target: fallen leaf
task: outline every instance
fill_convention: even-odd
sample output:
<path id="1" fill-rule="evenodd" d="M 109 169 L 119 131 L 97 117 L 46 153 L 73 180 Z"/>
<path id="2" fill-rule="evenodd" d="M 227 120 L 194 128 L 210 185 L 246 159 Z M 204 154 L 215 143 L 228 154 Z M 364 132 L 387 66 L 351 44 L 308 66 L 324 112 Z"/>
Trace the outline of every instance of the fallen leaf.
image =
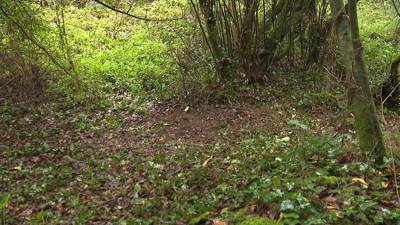
<path id="1" fill-rule="evenodd" d="M 325 208 L 327 208 L 332 211 L 336 211 L 336 208 L 333 206 L 327 205 L 329 206 L 325 206 Z"/>
<path id="2" fill-rule="evenodd" d="M 286 213 L 282 213 L 282 211 L 279 216 L 278 222 L 281 222 L 285 214 Z"/>
<path id="3" fill-rule="evenodd" d="M 57 204 L 57 206 L 56 206 L 58 210 L 61 210 L 63 208 L 62 203 L 60 200 Z"/>
<path id="4" fill-rule="evenodd" d="M 234 169 L 234 167 L 232 163 L 231 165 L 226 168 L 228 169 Z"/>
<path id="5" fill-rule="evenodd" d="M 229 207 L 224 208 L 222 209 L 220 214 L 223 214 L 229 211 Z"/>
<path id="6" fill-rule="evenodd" d="M 224 221 L 218 220 L 213 220 L 213 224 L 216 225 L 226 225 L 228 224 Z"/>
<path id="7" fill-rule="evenodd" d="M 16 166 L 18 167 L 12 167 L 12 169 L 17 170 L 21 170 L 22 169 L 21 166 Z"/>
<path id="8" fill-rule="evenodd" d="M 24 205 L 21 205 L 15 208 L 15 210 L 19 210 L 30 205 L 26 204 L 22 204 Z"/>
<path id="9" fill-rule="evenodd" d="M 249 209 L 249 212 L 254 212 L 255 210 L 256 204 L 246 207 Z"/>
<path id="10" fill-rule="evenodd" d="M 11 205 L 8 203 L 5 205 L 5 208 L 12 209 L 10 210 L 15 210 L 15 208 Z"/>
<path id="11" fill-rule="evenodd" d="M 349 202 L 345 202 L 347 201 L 343 202 L 343 206 L 350 206 L 352 204 Z"/>
<path id="12" fill-rule="evenodd" d="M 344 218 L 344 213 L 342 212 L 337 212 L 336 215 L 338 218 Z"/>
<path id="13" fill-rule="evenodd" d="M 381 182 L 382 189 L 383 188 L 387 188 L 389 184 L 389 182 Z"/>
<path id="14" fill-rule="evenodd" d="M 259 217 L 259 215 L 255 213 L 251 213 L 253 214 L 246 215 L 245 218 L 247 219 L 256 218 L 254 217 Z"/>
<path id="15" fill-rule="evenodd" d="M 206 160 L 202 165 L 204 168 L 212 158 L 212 156 Z"/>
<path id="16" fill-rule="evenodd" d="M 336 202 L 337 200 L 337 198 L 333 197 L 329 197 L 331 198 L 327 198 L 326 201 L 329 202 Z"/>
<path id="17" fill-rule="evenodd" d="M 396 169 L 394 173 L 394 171 L 393 168 L 389 167 L 390 168 L 386 168 L 384 171 L 385 174 L 389 174 L 393 176 L 395 173 L 398 174 L 400 173 L 400 169 Z"/>
<path id="18" fill-rule="evenodd" d="M 354 177 L 354 178 L 351 179 L 357 181 L 358 181 L 362 183 L 362 184 L 369 185 L 363 180 L 365 179 L 359 178 Z"/>

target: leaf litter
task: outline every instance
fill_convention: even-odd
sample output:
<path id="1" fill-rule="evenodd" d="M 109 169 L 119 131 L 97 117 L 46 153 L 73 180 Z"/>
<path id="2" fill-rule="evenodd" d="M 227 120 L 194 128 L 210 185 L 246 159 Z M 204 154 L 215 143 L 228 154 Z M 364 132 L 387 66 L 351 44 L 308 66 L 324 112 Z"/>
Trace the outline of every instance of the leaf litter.
<path id="1" fill-rule="evenodd" d="M 3 102 L 0 130 L 0 149 L 3 156 L 0 160 L 0 200 L 11 194 L 8 203 L 4 206 L 2 220 L 11 224 L 47 223 L 128 224 L 188 224 L 227 224 L 235 220 L 238 210 L 249 207 L 244 218 L 265 217 L 287 224 L 306 223 L 341 223 L 345 220 L 355 224 L 364 224 L 374 222 L 394 223 L 399 217 L 399 204 L 395 198 L 394 175 L 398 173 L 389 167 L 380 174 L 378 169 L 372 167 L 360 155 L 351 123 L 340 124 L 340 115 L 329 109 L 294 108 L 290 105 L 279 105 L 276 99 L 272 98 L 260 107 L 244 101 L 240 103 L 196 101 L 183 103 L 178 100 L 165 99 L 147 105 L 147 114 L 125 109 L 88 109 L 79 104 L 73 105 L 28 101 L 24 105 L 11 102 Z M 345 146 L 338 147 L 343 137 L 346 141 Z"/>

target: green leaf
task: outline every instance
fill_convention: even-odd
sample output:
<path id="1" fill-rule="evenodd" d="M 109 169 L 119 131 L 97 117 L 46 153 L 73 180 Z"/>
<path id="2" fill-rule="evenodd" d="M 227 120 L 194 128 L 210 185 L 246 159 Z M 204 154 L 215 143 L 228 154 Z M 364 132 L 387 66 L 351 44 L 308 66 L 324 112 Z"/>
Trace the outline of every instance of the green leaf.
<path id="1" fill-rule="evenodd" d="M 298 126 L 303 129 L 305 130 L 308 129 L 307 125 L 301 123 L 297 120 L 291 120 L 287 123 L 292 124 Z"/>
<path id="2" fill-rule="evenodd" d="M 369 223 L 368 219 L 367 219 L 365 214 L 361 212 L 360 211 L 357 215 L 358 219 L 359 218 L 368 224 Z"/>
<path id="3" fill-rule="evenodd" d="M 319 170 L 316 170 L 316 174 L 320 176 L 323 175 L 329 175 L 329 172 L 325 170 L 321 169 L 317 169 Z"/>
<path id="4" fill-rule="evenodd" d="M 6 205 L 11 195 L 9 194 L 7 194 L 6 198 L 0 201 L 0 209 L 4 208 Z"/>
<path id="5" fill-rule="evenodd" d="M 294 209 L 294 206 L 291 200 L 285 200 L 281 203 L 280 207 L 280 211 L 288 210 L 290 209 Z"/>
<path id="6" fill-rule="evenodd" d="M 140 190 L 141 192 L 141 188 L 140 184 L 135 184 L 134 189 L 139 192 Z"/>
<path id="7" fill-rule="evenodd" d="M 50 211 L 45 211 L 41 210 L 40 213 L 37 214 L 36 218 L 43 221 L 46 217 L 47 216 L 50 214 Z"/>
<path id="8" fill-rule="evenodd" d="M 215 188 L 220 189 L 218 188 L 223 189 L 229 186 L 225 183 L 223 183 L 219 185 Z"/>
<path id="9" fill-rule="evenodd" d="M 383 223 L 384 221 L 383 222 L 383 217 L 380 215 L 370 215 L 371 218 L 373 218 L 375 224 Z"/>
<path id="10" fill-rule="evenodd" d="M 378 203 L 374 202 L 376 203 L 364 203 L 360 204 L 360 209 L 363 211 L 372 206 L 376 205 Z"/>
<path id="11" fill-rule="evenodd" d="M 206 218 L 206 216 L 210 213 L 208 211 L 204 213 L 203 214 L 196 218 L 194 218 L 188 223 L 191 224 L 196 224 L 198 222 L 202 219 Z"/>
<path id="12" fill-rule="evenodd" d="M 283 216 L 286 218 L 299 218 L 299 215 L 295 213 L 289 213 Z"/>
<path id="13" fill-rule="evenodd" d="M 60 177 L 60 179 L 59 177 L 56 181 L 56 184 L 60 187 L 64 186 L 65 182 L 65 180 Z"/>
<path id="14" fill-rule="evenodd" d="M 302 224 L 302 222 L 298 220 L 297 219 L 292 221 L 291 219 L 286 219 L 282 221 L 284 225 L 285 224 L 291 225 L 294 224 L 292 225 L 298 224 Z"/>

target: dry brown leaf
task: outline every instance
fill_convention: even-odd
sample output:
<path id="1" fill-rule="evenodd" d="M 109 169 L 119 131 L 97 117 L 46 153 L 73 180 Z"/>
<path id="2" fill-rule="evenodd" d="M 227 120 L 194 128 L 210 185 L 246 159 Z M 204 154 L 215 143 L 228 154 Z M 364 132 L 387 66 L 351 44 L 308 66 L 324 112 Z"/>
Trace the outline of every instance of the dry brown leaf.
<path id="1" fill-rule="evenodd" d="M 247 207 L 249 210 L 249 212 L 254 212 L 255 208 L 257 205 L 255 204 Z"/>
<path id="2" fill-rule="evenodd" d="M 394 172 L 393 168 L 389 167 L 390 168 L 386 168 L 384 171 L 385 174 L 389 174 L 393 176 L 395 173 L 396 171 L 396 174 L 399 174 L 400 173 L 400 169 L 396 169 L 395 172 Z"/>
<path id="3" fill-rule="evenodd" d="M 351 204 L 351 202 L 345 202 L 347 201 L 343 202 L 343 206 L 350 206 Z"/>
<path id="4" fill-rule="evenodd" d="M 245 218 L 247 219 L 256 218 L 254 217 L 259 217 L 259 215 L 255 213 L 251 213 L 253 214 L 246 215 Z"/>
<path id="5" fill-rule="evenodd" d="M 56 206 L 58 210 L 61 210 L 63 208 L 62 203 L 60 200 L 57 204 L 57 206 Z"/>
<path id="6" fill-rule="evenodd" d="M 202 165 L 204 168 L 212 158 L 212 156 L 206 160 Z"/>
<path id="7" fill-rule="evenodd" d="M 329 202 L 336 202 L 337 200 L 337 198 L 333 197 L 329 197 L 331 198 L 327 198 L 326 201 Z"/>
<path id="8" fill-rule="evenodd" d="M 213 224 L 216 225 L 226 225 L 228 224 L 224 221 L 220 220 L 213 220 Z"/>
<path id="9" fill-rule="evenodd" d="M 5 209 L 6 208 L 13 210 L 14 210 L 14 207 L 8 203 L 5 205 Z"/>

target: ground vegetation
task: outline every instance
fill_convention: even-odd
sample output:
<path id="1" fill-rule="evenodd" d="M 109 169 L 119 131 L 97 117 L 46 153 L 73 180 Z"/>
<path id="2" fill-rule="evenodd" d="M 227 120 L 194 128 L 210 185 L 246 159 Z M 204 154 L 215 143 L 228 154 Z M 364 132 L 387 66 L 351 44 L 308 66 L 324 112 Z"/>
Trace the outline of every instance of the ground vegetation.
<path id="1" fill-rule="evenodd" d="M 179 1 L 105 1 L 71 0 L 47 1 L 4 0 L 0 4 L 0 215 L 2 224 L 330 224 L 395 224 L 399 222 L 400 210 L 397 175 L 399 158 L 399 120 L 396 105 L 399 46 L 399 32 L 398 1 L 363 0 L 357 3 L 359 38 L 362 42 L 369 85 L 375 97 L 372 109 L 376 111 L 386 153 L 382 159 L 362 150 L 356 109 L 348 91 L 349 68 L 345 63 L 336 33 L 337 13 L 331 11 L 329 1 Z"/>

